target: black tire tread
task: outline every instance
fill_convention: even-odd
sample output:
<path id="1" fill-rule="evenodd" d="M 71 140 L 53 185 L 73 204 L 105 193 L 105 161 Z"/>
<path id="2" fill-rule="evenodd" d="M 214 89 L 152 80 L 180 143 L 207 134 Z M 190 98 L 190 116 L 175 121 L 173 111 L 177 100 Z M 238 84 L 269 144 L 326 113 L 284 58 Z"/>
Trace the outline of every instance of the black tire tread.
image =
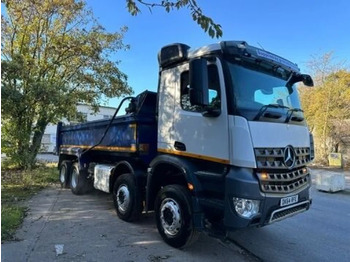
<path id="1" fill-rule="evenodd" d="M 156 221 L 158 230 L 164 241 L 168 244 L 173 247 L 182 249 L 187 247 L 194 243 L 197 240 L 200 233 L 194 228 L 193 223 L 191 199 L 191 196 L 187 188 L 181 185 L 173 184 L 175 185 L 168 185 L 162 188 L 158 193 L 155 203 L 155 209 Z M 167 197 L 173 197 L 178 202 L 182 209 L 182 212 L 185 217 L 182 218 L 187 222 L 186 228 L 182 229 L 178 236 L 169 238 L 167 236 L 163 231 L 159 217 L 159 210 L 162 200 Z"/>
<path id="2" fill-rule="evenodd" d="M 61 162 L 59 169 L 59 180 L 62 188 L 69 188 L 70 186 L 70 178 L 72 166 L 72 162 L 68 160 L 65 160 Z M 65 181 L 63 184 L 60 179 L 61 173 L 61 169 L 64 165 L 66 168 L 66 174 Z"/>
<path id="3" fill-rule="evenodd" d="M 93 189 L 93 186 L 91 181 L 87 179 L 87 172 L 83 170 L 80 170 L 78 162 L 74 162 L 72 165 L 70 179 L 70 185 L 72 193 L 76 195 L 80 195 L 85 194 L 89 192 Z M 76 188 L 73 188 L 71 184 L 72 178 L 72 174 L 74 169 L 77 169 L 78 171 L 78 180 Z"/>
<path id="4" fill-rule="evenodd" d="M 118 217 L 124 221 L 129 222 L 134 222 L 139 220 L 141 216 L 143 208 L 140 193 L 138 188 L 137 188 L 133 174 L 129 173 L 126 173 L 121 175 L 117 178 L 113 187 L 113 200 L 114 204 Z M 131 203 L 128 211 L 124 214 L 120 213 L 117 206 L 116 194 L 115 194 L 119 187 L 119 186 L 123 184 L 127 185 L 128 188 L 132 199 L 130 203 Z"/>

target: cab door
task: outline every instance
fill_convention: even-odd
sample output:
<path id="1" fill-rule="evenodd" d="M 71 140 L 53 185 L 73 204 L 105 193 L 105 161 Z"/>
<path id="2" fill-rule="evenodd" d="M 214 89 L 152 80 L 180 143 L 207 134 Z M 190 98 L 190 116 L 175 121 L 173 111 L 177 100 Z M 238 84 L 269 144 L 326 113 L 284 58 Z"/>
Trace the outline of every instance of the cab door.
<path id="1" fill-rule="evenodd" d="M 189 157 L 210 161 L 227 164 L 229 163 L 229 141 L 228 122 L 225 90 L 224 85 L 224 80 L 220 60 L 218 58 L 213 62 L 208 62 L 209 101 L 211 109 L 218 113 L 218 115 L 209 114 L 205 115 L 206 109 L 200 106 L 191 105 L 189 97 L 189 64 L 182 65 L 178 69 L 180 82 L 176 90 L 173 125 L 173 153 Z"/>

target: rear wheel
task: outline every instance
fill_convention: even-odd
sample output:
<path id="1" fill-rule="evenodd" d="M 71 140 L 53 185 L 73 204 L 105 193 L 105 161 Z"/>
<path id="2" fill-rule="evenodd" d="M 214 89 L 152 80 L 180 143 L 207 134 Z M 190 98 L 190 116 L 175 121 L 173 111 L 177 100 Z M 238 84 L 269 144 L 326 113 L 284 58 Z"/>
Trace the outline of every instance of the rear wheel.
<path id="1" fill-rule="evenodd" d="M 60 163 L 59 174 L 59 178 L 61 186 L 61 187 L 65 188 L 69 188 L 70 176 L 72 166 L 72 162 L 67 160 L 63 161 L 62 161 L 61 165 Z"/>
<path id="2" fill-rule="evenodd" d="M 134 178 L 132 174 L 123 174 L 118 177 L 114 185 L 113 190 L 113 199 L 116 211 L 119 218 L 123 220 L 128 222 L 135 221 L 139 219 L 142 211 L 142 203 L 140 194 L 135 182 Z"/>
<path id="3" fill-rule="evenodd" d="M 88 181 L 87 175 L 88 175 L 86 171 L 80 170 L 79 165 L 79 163 L 75 162 L 72 166 L 71 170 L 70 183 L 71 190 L 73 194 L 80 195 L 88 192 L 92 190 L 92 183 L 89 179 Z"/>
<path id="4" fill-rule="evenodd" d="M 155 203 L 155 212 L 157 227 L 160 234 L 165 242 L 171 246 L 177 248 L 181 248 L 189 245 L 195 241 L 198 236 L 198 232 L 194 229 L 192 217 L 192 212 L 191 197 L 188 191 L 184 186 L 176 185 L 168 185 L 161 189 L 157 196 Z"/>

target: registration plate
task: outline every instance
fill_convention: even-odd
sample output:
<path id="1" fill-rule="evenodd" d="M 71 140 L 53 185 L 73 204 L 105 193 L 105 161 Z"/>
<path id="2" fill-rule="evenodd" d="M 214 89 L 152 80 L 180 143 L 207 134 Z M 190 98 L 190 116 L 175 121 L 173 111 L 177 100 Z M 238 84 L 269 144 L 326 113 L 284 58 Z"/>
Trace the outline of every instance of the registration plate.
<path id="1" fill-rule="evenodd" d="M 286 197 L 281 199 L 280 205 L 281 207 L 293 204 L 293 203 L 297 203 L 298 201 L 298 195 L 293 195 L 295 196 Z"/>

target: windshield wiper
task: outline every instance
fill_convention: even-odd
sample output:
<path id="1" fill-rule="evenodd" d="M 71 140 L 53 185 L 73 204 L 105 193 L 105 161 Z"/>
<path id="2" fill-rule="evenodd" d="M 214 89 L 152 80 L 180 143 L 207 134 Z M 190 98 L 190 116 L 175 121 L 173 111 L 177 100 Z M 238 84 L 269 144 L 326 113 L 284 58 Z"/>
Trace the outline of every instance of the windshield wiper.
<path id="1" fill-rule="evenodd" d="M 298 108 L 289 108 L 288 113 L 289 113 L 286 118 L 285 123 L 288 123 L 291 119 L 293 115 L 294 112 L 305 112 L 302 109 Z M 298 117 L 297 116 L 296 121 L 302 121 L 305 119 L 302 117 Z"/>
<path id="2" fill-rule="evenodd" d="M 278 104 L 266 104 L 268 105 L 263 105 L 260 109 L 256 116 L 255 116 L 254 120 L 259 120 L 261 116 L 265 113 L 268 108 L 282 108 L 290 110 L 290 108 L 286 106 Z"/>

